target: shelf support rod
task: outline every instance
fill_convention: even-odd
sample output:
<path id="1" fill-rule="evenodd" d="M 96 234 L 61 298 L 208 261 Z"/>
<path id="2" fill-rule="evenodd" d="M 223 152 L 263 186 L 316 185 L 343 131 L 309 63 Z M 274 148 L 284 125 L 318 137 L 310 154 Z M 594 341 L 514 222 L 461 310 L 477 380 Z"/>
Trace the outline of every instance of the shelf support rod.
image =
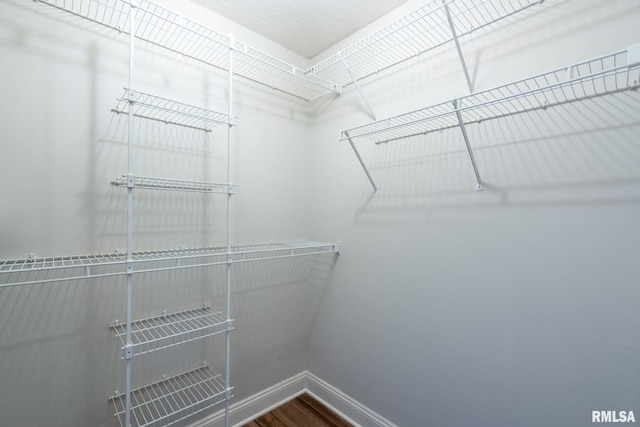
<path id="1" fill-rule="evenodd" d="M 229 63 L 228 72 L 228 119 L 229 121 L 227 135 L 227 187 L 230 188 L 232 175 L 231 171 L 232 159 L 231 161 L 232 147 L 233 111 L 233 55 L 235 44 L 234 39 L 232 34 L 230 34 L 228 59 Z M 227 325 L 230 325 L 231 320 L 231 290 L 232 272 L 231 237 L 232 194 L 230 190 L 227 195 L 227 213 L 226 236 L 226 250 L 227 254 L 226 275 L 226 305 Z M 230 409 L 230 358 L 231 328 L 227 327 L 226 334 L 226 346 L 225 350 L 226 354 L 225 367 L 225 386 L 227 390 L 225 401 L 225 419 L 224 423 L 225 427 L 229 427 Z"/>
<path id="2" fill-rule="evenodd" d="M 476 191 L 481 191 L 485 188 L 481 179 L 469 140 L 465 125 L 460 112 L 461 104 L 461 100 L 459 99 L 453 101 L 453 104 L 458 122 L 468 153 L 474 172 L 476 179 Z"/>
<path id="3" fill-rule="evenodd" d="M 359 83 L 353 74 L 348 64 L 344 58 L 342 62 L 345 68 L 356 87 L 368 110 L 370 114 L 374 121 L 377 121 L 376 115 L 366 97 Z"/>
<path id="4" fill-rule="evenodd" d="M 453 40 L 455 44 L 457 51 L 464 73 L 468 86 L 470 93 L 473 93 L 473 85 L 471 81 L 466 63 L 460 45 L 459 41 L 447 2 L 449 0 L 443 0 L 444 7 L 452 34 Z"/>
<path id="5" fill-rule="evenodd" d="M 368 168 L 367 168 L 354 143 L 348 133 L 348 131 L 342 131 L 343 134 L 349 142 L 358 160 L 364 171 L 372 186 L 374 190 L 374 196 L 378 196 L 378 188 L 375 183 L 369 172 Z"/>
<path id="6" fill-rule="evenodd" d="M 131 390 L 132 338 L 132 298 L 133 276 L 133 213 L 134 209 L 133 202 L 133 196 L 134 186 L 130 182 L 133 178 L 134 158 L 133 144 L 134 142 L 134 122 L 135 118 L 134 109 L 136 98 L 134 89 L 136 17 L 137 0 L 131 0 L 130 5 L 129 19 L 130 23 L 129 40 L 129 87 L 127 96 L 129 104 L 128 113 L 128 174 L 127 179 L 128 183 L 127 188 L 127 264 L 126 269 L 127 273 L 126 280 L 126 310 L 125 367 L 126 372 L 125 387 L 125 427 L 131 427 Z"/>

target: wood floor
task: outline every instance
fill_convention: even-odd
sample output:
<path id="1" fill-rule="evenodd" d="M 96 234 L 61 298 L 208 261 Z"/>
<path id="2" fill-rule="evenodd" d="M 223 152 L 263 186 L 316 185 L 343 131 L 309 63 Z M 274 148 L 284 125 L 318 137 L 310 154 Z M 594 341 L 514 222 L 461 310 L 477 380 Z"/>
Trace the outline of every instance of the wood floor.
<path id="1" fill-rule="evenodd" d="M 253 421 L 242 427 L 352 427 L 352 426 L 308 394 L 303 394 Z"/>

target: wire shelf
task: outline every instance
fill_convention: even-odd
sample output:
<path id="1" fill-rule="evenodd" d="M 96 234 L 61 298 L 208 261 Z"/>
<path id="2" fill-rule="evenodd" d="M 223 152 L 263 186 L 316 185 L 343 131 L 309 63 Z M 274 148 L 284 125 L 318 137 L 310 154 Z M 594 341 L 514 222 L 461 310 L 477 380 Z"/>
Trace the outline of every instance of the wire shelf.
<path id="1" fill-rule="evenodd" d="M 311 241 L 299 241 L 301 242 L 269 243 L 233 246 L 231 256 L 231 262 L 240 262 L 264 260 L 282 258 L 330 253 L 340 254 L 340 243 L 330 243 Z"/>
<path id="2" fill-rule="evenodd" d="M 117 99 L 117 106 L 111 110 L 119 114 L 128 114 L 130 108 L 133 108 L 133 116 L 138 117 L 200 130 L 209 132 L 216 126 L 229 124 L 228 115 L 156 96 L 140 92 L 130 90 L 125 87 L 123 96 Z"/>
<path id="3" fill-rule="evenodd" d="M 457 100 L 443 103 L 342 131 L 340 140 L 363 138 L 379 143 L 386 142 L 460 126 L 455 112 L 460 112 L 465 125 L 546 108 L 629 90 L 637 90 L 640 82 L 640 62 L 630 58 L 638 56 L 640 45 L 634 45 L 627 49 L 587 61 L 463 97 Z"/>
<path id="4" fill-rule="evenodd" d="M 32 256 L 23 259 L 7 260 L 0 261 L 0 273 L 31 271 L 44 270 L 60 268 L 82 267 L 95 265 L 108 264 L 125 260 L 127 254 L 115 253 L 88 255 L 67 256 L 53 257 L 38 257 Z"/>
<path id="5" fill-rule="evenodd" d="M 206 182 L 166 179 L 141 176 L 131 176 L 132 187 L 145 189 L 178 191 L 193 192 L 226 194 L 236 194 L 236 186 L 233 184 Z M 114 179 L 111 184 L 115 186 L 128 187 L 129 176 L 123 175 Z"/>
<path id="6" fill-rule="evenodd" d="M 233 74 L 306 100 L 310 100 L 335 90 L 331 84 L 317 77 L 307 77 L 303 70 L 240 42 L 232 40 L 229 36 L 221 34 L 149 1 L 143 0 L 139 2 L 136 14 L 137 27 L 136 36 L 140 39 L 198 61 L 226 71 L 229 69 L 229 49 L 233 48 L 235 54 L 233 68 Z"/>
<path id="7" fill-rule="evenodd" d="M 319 77 L 306 75 L 304 70 L 294 66 L 240 42 L 234 42 L 229 36 L 221 34 L 147 0 L 138 0 L 136 9 L 136 38 L 224 71 L 229 71 L 229 50 L 232 46 L 237 56 L 233 74 L 307 101 L 329 93 L 340 91 L 335 86 Z M 37 0 L 40 2 L 52 6 L 88 20 L 126 34 L 130 34 L 130 2 L 126 0 Z"/>
<path id="8" fill-rule="evenodd" d="M 542 2 L 538 0 L 465 0 L 433 0 L 424 6 L 318 63 L 307 70 L 307 74 L 323 78 L 343 86 L 349 85 L 354 79 L 360 80 L 416 57 L 426 52 L 444 45 L 454 40 L 447 14 L 447 8 L 454 24 L 457 36 L 462 37 Z M 347 65 L 351 72 L 347 71 Z"/>
<path id="9" fill-rule="evenodd" d="M 225 264 L 303 256 L 340 253 L 340 244 L 309 241 L 272 243 L 232 246 L 231 252 L 227 252 L 226 247 L 185 248 L 132 252 L 132 273 L 139 273 L 201 267 Z M 127 257 L 125 253 L 116 252 L 108 254 L 49 257 L 38 257 L 34 256 L 22 259 L 0 260 L 0 288 L 12 286 L 59 282 L 69 280 L 116 276 L 126 274 Z M 57 272 L 54 277 L 44 273 Z"/>
<path id="10" fill-rule="evenodd" d="M 162 349 L 208 337 L 227 331 L 227 317 L 221 312 L 212 310 L 209 306 L 171 313 L 163 313 L 162 315 L 133 321 L 131 325 L 131 339 L 133 355 L 136 356 Z M 126 345 L 126 323 L 117 323 L 111 326 L 115 331 L 115 335 L 120 339 L 124 349 Z"/>
<path id="11" fill-rule="evenodd" d="M 219 375 L 207 365 L 173 376 L 131 391 L 131 427 L 169 426 L 220 403 L 226 401 L 228 390 L 221 375 Z M 124 426 L 125 410 L 125 394 L 117 394 L 111 398 L 116 410 L 115 415 L 118 419 L 121 426 Z"/>
<path id="12" fill-rule="evenodd" d="M 233 66 L 234 74 L 269 87 L 269 88 L 289 94 L 306 101 L 311 101 L 330 93 L 341 94 L 342 88 L 318 76 L 308 75 L 306 70 L 290 65 L 240 42 L 236 42 L 234 46 L 234 62 Z"/>

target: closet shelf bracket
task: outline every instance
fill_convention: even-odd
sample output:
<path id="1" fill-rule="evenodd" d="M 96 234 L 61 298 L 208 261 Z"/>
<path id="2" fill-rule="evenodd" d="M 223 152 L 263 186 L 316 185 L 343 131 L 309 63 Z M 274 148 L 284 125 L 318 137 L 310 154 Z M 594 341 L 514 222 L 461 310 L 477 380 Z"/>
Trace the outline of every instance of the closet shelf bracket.
<path id="1" fill-rule="evenodd" d="M 460 45 L 459 40 L 451 14 L 447 2 L 449 0 L 442 0 L 447 19 L 449 24 L 452 36 L 461 64 L 470 93 L 473 93 L 473 86 L 463 54 Z"/>
<path id="2" fill-rule="evenodd" d="M 356 147 L 347 130 L 342 131 L 341 140 L 343 135 L 345 139 L 347 139 L 353 150 L 369 181 L 372 186 L 374 191 L 373 195 L 378 197 L 378 188 L 373 179 L 359 152 Z"/>
<path id="3" fill-rule="evenodd" d="M 123 359 L 127 360 L 132 359 L 133 355 L 133 345 L 131 344 L 127 344 L 124 348 L 124 354 Z"/>
<path id="4" fill-rule="evenodd" d="M 138 97 L 138 96 L 137 92 L 133 89 L 132 88 L 128 88 L 127 90 L 126 88 L 127 93 L 127 97 L 128 101 L 132 104 L 135 103 Z"/>
<path id="5" fill-rule="evenodd" d="M 355 86 L 358 91 L 370 114 L 374 121 L 377 120 L 376 115 L 372 108 L 359 83 L 352 72 L 345 58 L 342 61 L 345 68 Z"/>
<path id="6" fill-rule="evenodd" d="M 473 152 L 471 148 L 468 136 L 465 125 L 460 110 L 462 102 L 461 99 L 453 100 L 453 104 L 455 111 L 456 116 L 467 150 L 474 172 L 476 180 L 476 191 L 482 191 L 484 188 L 484 186 L 479 173 Z"/>

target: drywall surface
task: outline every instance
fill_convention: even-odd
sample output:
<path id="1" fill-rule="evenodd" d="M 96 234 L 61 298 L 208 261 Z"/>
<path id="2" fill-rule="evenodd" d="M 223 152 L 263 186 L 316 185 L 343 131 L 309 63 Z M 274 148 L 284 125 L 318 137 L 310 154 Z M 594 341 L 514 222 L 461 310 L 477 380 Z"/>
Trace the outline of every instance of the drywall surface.
<path id="1" fill-rule="evenodd" d="M 347 141 L 338 142 L 339 131 L 372 121 L 365 106 L 352 85 L 341 99 L 315 106 L 313 123 L 311 236 L 341 240 L 343 247 L 310 338 L 309 371 L 400 426 L 458 427 L 539 426 L 578 427 L 592 424 L 592 411 L 634 411 L 636 422 L 640 413 L 639 320 L 640 234 L 640 97 L 637 91 L 466 126 L 486 189 L 476 193 L 473 173 L 459 129 L 378 145 L 365 141 L 355 142 L 381 192 L 376 198 Z M 618 50 L 639 41 L 640 4 L 628 1 L 568 1 L 548 1 L 494 29 L 481 31 L 461 44 L 477 91 Z M 449 100 L 468 92 L 455 49 L 427 54 L 403 67 L 360 83 L 379 119 Z"/>
<path id="2" fill-rule="evenodd" d="M 3 183 L 0 200 L 0 259 L 105 253 L 126 250 L 126 190 L 110 185 L 111 180 L 127 172 L 127 116 L 112 112 L 128 83 L 128 41 L 125 35 L 88 23 L 36 1 L 0 1 L 0 87 L 1 137 L 0 178 Z M 118 426 L 108 397 L 125 389 L 125 365 L 120 342 L 108 326 L 125 320 L 125 277 L 69 281 L 0 289 L 0 410 L 3 425 L 18 427 L 35 426 Z M 308 122 L 306 106 L 264 88 L 236 80 L 232 103 L 238 125 L 232 129 L 232 180 L 238 187 L 233 199 L 232 242 L 238 244 L 299 240 L 308 237 Z M 319 272 L 314 260 L 299 259 L 238 265 L 232 272 L 233 290 L 232 382 L 234 398 L 240 400 L 306 369 L 310 306 L 306 281 Z M 134 190 L 134 251 L 225 245 L 226 196 L 194 193 Z M 134 174 L 146 176 L 225 183 L 227 172 L 227 128 L 222 126 L 209 133 L 138 119 L 134 127 Z M 137 43 L 134 89 L 226 113 L 229 93 L 227 74 L 192 62 L 153 46 Z M 204 303 L 224 311 L 225 266 L 135 275 L 133 290 L 133 317 L 137 319 L 198 307 Z M 224 366 L 224 334 L 132 359 L 132 384 L 134 388 L 201 365 L 204 360 L 221 373 Z M 189 6 L 174 2 L 168 6 L 213 28 L 230 31 L 229 24 Z"/>

